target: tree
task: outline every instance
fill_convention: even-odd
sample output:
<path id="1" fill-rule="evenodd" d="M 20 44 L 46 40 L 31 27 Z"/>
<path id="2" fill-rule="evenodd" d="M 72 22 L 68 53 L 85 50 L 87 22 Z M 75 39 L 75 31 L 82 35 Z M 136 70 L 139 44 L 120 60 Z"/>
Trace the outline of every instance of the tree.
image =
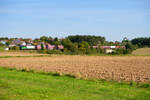
<path id="1" fill-rule="evenodd" d="M 70 53 L 77 53 L 78 49 L 78 46 L 75 42 L 74 44 L 67 38 L 62 41 L 62 45 L 64 46 L 65 50 L 63 51 L 68 51 Z"/>
<path id="2" fill-rule="evenodd" d="M 0 42 L 0 46 L 5 46 L 5 45 Z"/>
<path id="3" fill-rule="evenodd" d="M 41 44 L 41 50 L 42 50 L 46 49 L 44 48 L 44 44 Z"/>
<path id="4" fill-rule="evenodd" d="M 0 37 L 0 41 L 3 40 L 8 40 L 10 38 L 6 37 Z"/>
<path id="5" fill-rule="evenodd" d="M 68 38 L 71 42 L 76 43 L 74 42 L 79 43 L 80 43 L 84 41 L 88 43 L 90 46 L 94 45 L 103 44 L 105 42 L 105 38 L 100 36 L 96 36 L 86 35 L 77 35 L 73 36 L 68 36 Z"/>
<path id="6" fill-rule="evenodd" d="M 136 49 L 136 46 L 132 45 L 131 41 L 130 43 L 129 41 L 127 44 L 126 42 L 125 48 L 126 46 L 126 51 L 125 49 L 124 54 L 131 54 L 132 52 L 132 51 Z"/>
<path id="7" fill-rule="evenodd" d="M 6 43 L 7 46 L 11 44 L 12 40 L 8 40 Z"/>
<path id="8" fill-rule="evenodd" d="M 52 44 L 50 43 L 54 42 L 52 41 L 52 37 L 50 37 L 42 36 L 41 38 L 40 36 L 40 41 L 48 43 Z M 39 40 L 38 39 L 38 41 L 39 41 Z"/>
<path id="9" fill-rule="evenodd" d="M 132 50 L 133 49 L 133 45 L 130 43 L 128 43 L 125 45 L 126 49 L 131 49 Z"/>
<path id="10" fill-rule="evenodd" d="M 10 47 L 10 50 L 19 50 L 21 49 L 17 46 L 12 46 L 14 47 Z"/>
<path id="11" fill-rule="evenodd" d="M 88 43 L 84 41 L 81 42 L 83 43 L 79 43 L 79 49 L 83 54 L 87 54 L 91 53 L 90 47 Z"/>
<path id="12" fill-rule="evenodd" d="M 137 46 L 141 48 L 144 47 L 150 47 L 150 37 L 146 38 L 140 37 L 142 38 L 136 38 L 131 41 L 133 45 L 139 45 Z"/>
<path id="13" fill-rule="evenodd" d="M 44 36 L 43 36 L 39 38 L 41 39 L 40 40 L 44 42 L 48 40 L 48 37 Z"/>

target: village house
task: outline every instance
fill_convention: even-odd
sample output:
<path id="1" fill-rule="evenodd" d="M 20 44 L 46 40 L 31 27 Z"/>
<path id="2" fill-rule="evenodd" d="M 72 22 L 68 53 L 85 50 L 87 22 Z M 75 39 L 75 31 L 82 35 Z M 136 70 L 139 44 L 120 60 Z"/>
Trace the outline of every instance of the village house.
<path id="1" fill-rule="evenodd" d="M 42 48 L 41 45 L 37 44 L 39 45 L 36 45 L 36 49 L 39 50 L 43 49 Z"/>
<path id="2" fill-rule="evenodd" d="M 63 45 L 59 45 L 58 44 L 57 49 L 61 50 L 65 48 L 64 47 Z"/>
<path id="3" fill-rule="evenodd" d="M 106 54 L 112 53 L 115 52 L 115 49 L 124 48 L 126 47 L 124 46 L 100 46 L 100 48 L 104 49 Z M 97 46 L 91 46 L 95 49 L 97 49 L 99 47 Z"/>
<path id="4" fill-rule="evenodd" d="M 1 40 L 0 43 L 4 44 L 5 46 L 6 42 L 5 40 Z"/>
<path id="5" fill-rule="evenodd" d="M 110 54 L 114 52 L 114 50 L 112 49 L 105 49 L 105 53 L 108 54 Z"/>
<path id="6" fill-rule="evenodd" d="M 51 50 L 55 49 L 55 45 L 47 44 L 46 45 L 46 49 Z"/>

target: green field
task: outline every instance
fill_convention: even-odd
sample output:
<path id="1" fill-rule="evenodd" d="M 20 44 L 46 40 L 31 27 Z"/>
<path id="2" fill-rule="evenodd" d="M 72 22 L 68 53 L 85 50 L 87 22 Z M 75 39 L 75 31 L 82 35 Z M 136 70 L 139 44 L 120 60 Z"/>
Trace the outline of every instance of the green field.
<path id="1" fill-rule="evenodd" d="M 150 48 L 142 48 L 138 49 L 132 52 L 133 55 L 150 55 Z"/>
<path id="2" fill-rule="evenodd" d="M 122 83 L 103 81 L 99 81 L 83 80 L 74 78 L 70 76 L 60 76 L 56 74 L 46 74 L 40 73 L 28 72 L 18 71 L 14 69 L 9 69 L 0 67 L 0 100 L 150 100 L 150 88 L 139 87 L 136 85 L 132 85 L 132 86 L 126 83 Z"/>
<path id="3" fill-rule="evenodd" d="M 0 51 L 4 51 L 5 47 L 0 46 Z"/>

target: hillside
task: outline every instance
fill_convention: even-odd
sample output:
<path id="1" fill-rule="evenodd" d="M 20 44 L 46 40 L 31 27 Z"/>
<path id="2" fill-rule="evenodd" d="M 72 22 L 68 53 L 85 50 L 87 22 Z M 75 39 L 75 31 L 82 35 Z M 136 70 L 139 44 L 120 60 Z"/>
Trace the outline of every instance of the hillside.
<path id="1" fill-rule="evenodd" d="M 142 48 L 138 49 L 132 52 L 134 53 L 131 54 L 136 55 L 150 55 L 150 48 Z"/>

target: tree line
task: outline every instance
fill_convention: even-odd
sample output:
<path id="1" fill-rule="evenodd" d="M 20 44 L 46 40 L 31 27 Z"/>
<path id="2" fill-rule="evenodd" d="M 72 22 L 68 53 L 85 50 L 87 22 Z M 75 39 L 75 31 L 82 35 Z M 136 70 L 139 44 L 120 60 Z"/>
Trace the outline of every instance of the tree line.
<path id="1" fill-rule="evenodd" d="M 143 38 L 136 38 L 132 40 L 131 41 L 133 45 L 136 45 L 141 48 L 146 47 L 150 47 L 150 36 L 149 38 L 145 38 L 141 37 Z"/>
<path id="2" fill-rule="evenodd" d="M 42 50 L 38 52 L 45 53 L 51 53 L 49 54 L 55 53 L 72 54 L 103 54 L 105 53 L 105 49 L 101 48 L 101 46 L 124 46 L 127 48 L 121 48 L 115 49 L 113 53 L 111 54 L 128 54 L 132 53 L 132 51 L 138 48 L 146 47 L 150 47 L 150 38 L 136 38 L 131 40 L 124 40 L 120 42 L 116 41 L 115 42 L 107 41 L 106 41 L 105 37 L 88 35 L 72 35 L 65 38 L 61 39 L 57 38 L 54 38 L 46 36 L 41 36 L 43 37 L 33 39 L 33 40 L 35 44 L 39 42 L 49 43 L 49 44 L 58 46 L 59 45 L 63 45 L 64 47 L 64 49 L 62 50 Z M 1 41 L 3 40 L 7 40 L 6 42 L 6 46 L 10 45 L 11 44 L 13 40 L 17 39 L 18 38 L 14 38 L 0 37 L 0 42 Z M 22 40 L 27 41 L 31 39 L 26 39 L 22 38 Z M 0 43 L 1 48 L 3 46 L 4 46 L 1 42 Z M 97 46 L 97 48 L 93 48 L 93 46 Z"/>

